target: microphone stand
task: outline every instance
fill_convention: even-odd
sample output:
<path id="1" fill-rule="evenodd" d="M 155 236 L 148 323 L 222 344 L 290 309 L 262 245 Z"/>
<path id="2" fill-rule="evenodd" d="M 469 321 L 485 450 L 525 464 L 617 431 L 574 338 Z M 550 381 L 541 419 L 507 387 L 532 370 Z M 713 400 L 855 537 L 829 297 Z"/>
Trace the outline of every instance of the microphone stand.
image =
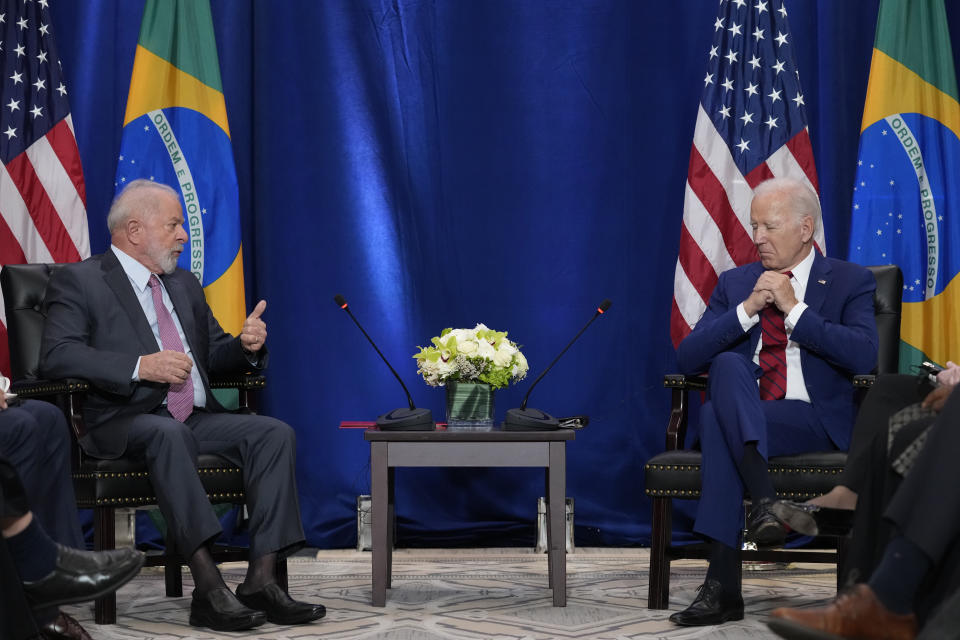
<path id="1" fill-rule="evenodd" d="M 511 409 L 507 411 L 503 427 L 503 431 L 540 431 L 555 430 L 559 428 L 559 423 L 558 419 L 547 413 L 538 409 L 527 408 L 527 401 L 533 389 L 546 374 L 590 325 L 595 319 L 604 313 L 611 305 L 610 300 L 605 299 L 598 307 L 594 315 L 555 358 L 531 385 L 525 395 L 520 408 Z"/>
<path id="2" fill-rule="evenodd" d="M 336 303 L 347 313 L 369 342 L 396 378 L 405 392 L 409 408 L 398 408 L 379 416 L 376 421 L 377 428 L 383 431 L 431 431 L 436 428 L 430 409 L 416 408 L 409 391 L 399 375 L 389 363 L 386 358 L 349 309 L 348 303 L 343 296 L 338 294 L 334 298 Z"/>

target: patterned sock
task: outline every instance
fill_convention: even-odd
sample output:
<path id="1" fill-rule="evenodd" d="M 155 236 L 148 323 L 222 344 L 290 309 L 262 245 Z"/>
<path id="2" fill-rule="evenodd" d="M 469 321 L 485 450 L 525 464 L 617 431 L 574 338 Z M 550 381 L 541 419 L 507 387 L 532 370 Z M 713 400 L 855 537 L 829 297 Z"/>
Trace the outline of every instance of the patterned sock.
<path id="1" fill-rule="evenodd" d="M 920 585 L 929 572 L 933 563 L 925 553 L 911 541 L 901 535 L 892 539 L 888 544 L 879 565 L 870 580 L 869 585 L 886 608 L 895 613 L 907 614 L 913 611 L 915 598 Z"/>
<path id="2" fill-rule="evenodd" d="M 35 517 L 26 528 L 18 534 L 5 539 L 8 548 L 21 580 L 29 582 L 40 580 L 56 568 L 57 548 L 54 542 L 43 529 Z"/>

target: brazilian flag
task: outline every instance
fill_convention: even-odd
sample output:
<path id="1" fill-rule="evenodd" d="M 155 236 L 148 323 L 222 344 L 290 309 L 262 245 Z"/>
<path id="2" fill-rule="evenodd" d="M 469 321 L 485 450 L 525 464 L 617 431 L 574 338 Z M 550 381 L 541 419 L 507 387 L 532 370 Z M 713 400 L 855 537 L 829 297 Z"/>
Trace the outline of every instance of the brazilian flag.
<path id="1" fill-rule="evenodd" d="M 144 178 L 167 184 L 180 191 L 188 240 L 178 266 L 191 271 L 201 283 L 215 316 L 226 331 L 238 335 L 246 317 L 239 218 L 238 191 L 209 0 L 147 0 L 135 55 L 116 177 L 117 192 L 133 179 Z"/>
<path id="2" fill-rule="evenodd" d="M 924 358 L 941 363 L 960 359 L 960 331 L 954 321 L 960 308 L 960 198 L 960 103 L 943 0 L 881 0 L 861 131 L 849 254 L 852 260 L 862 264 L 898 264 L 904 273 L 903 310 L 900 362 L 901 371 L 908 372 Z"/>

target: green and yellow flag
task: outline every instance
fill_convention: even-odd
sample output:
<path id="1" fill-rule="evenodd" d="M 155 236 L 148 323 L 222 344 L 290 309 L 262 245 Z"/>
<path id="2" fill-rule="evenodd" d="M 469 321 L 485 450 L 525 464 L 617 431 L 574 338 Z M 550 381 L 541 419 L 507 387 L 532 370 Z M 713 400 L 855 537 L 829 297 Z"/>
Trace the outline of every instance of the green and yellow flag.
<path id="1" fill-rule="evenodd" d="M 948 359 L 960 360 L 960 331 L 954 321 L 960 308 L 960 199 L 960 103 L 943 0 L 881 0 L 861 132 L 849 256 L 861 264 L 898 264 L 904 273 L 903 310 L 900 362 L 902 372 L 926 358 L 943 364 Z"/>
<path id="2" fill-rule="evenodd" d="M 116 191 L 135 178 L 145 178 L 167 184 L 180 191 L 189 240 L 178 265 L 193 272 L 203 285 L 208 302 L 225 331 L 238 334 L 246 317 L 239 218 L 238 191 L 209 0 L 147 0 L 135 56 L 116 176 Z"/>

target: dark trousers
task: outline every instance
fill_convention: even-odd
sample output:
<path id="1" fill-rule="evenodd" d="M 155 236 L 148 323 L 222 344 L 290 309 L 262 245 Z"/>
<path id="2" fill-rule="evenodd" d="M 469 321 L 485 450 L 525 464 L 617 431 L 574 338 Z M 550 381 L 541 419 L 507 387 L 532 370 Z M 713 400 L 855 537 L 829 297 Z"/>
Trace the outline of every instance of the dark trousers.
<path id="1" fill-rule="evenodd" d="M 145 458 L 161 511 L 167 522 L 169 540 L 180 555 L 188 559 L 199 547 L 220 535 L 221 530 L 196 470 L 199 454 L 217 454 L 242 467 L 249 520 L 251 558 L 255 559 L 271 552 L 288 553 L 304 543 L 295 479 L 295 433 L 283 422 L 266 416 L 196 411 L 183 423 L 173 419 L 164 408 L 156 413 L 140 415 L 133 420 L 128 432 L 128 453 Z"/>
<path id="2" fill-rule="evenodd" d="M 736 353 L 727 352 L 716 356 L 709 371 L 710 400 L 702 406 L 700 414 L 700 436 L 702 452 L 702 486 L 694 530 L 699 534 L 718 541 L 731 547 L 738 548 L 744 517 L 742 506 L 745 490 L 738 468 L 743 458 L 744 444 L 756 441 L 758 451 L 766 459 L 770 456 L 797 454 L 801 452 L 834 449 L 833 444 L 809 403 L 795 400 L 761 401 L 757 384 L 760 368 L 751 361 Z"/>
<path id="3" fill-rule="evenodd" d="M 5 540 L 0 536 L 0 639 L 23 640 L 39 637 L 36 625 L 31 615 L 31 610 L 23 593 L 19 575 L 7 548 Z M 26 492 L 14 466 L 0 454 L 0 517 L 18 517 L 30 512 Z"/>
<path id="4" fill-rule="evenodd" d="M 27 502 L 43 528 L 53 540 L 66 546 L 84 548 L 71 476 L 71 460 L 69 427 L 61 410 L 53 404 L 36 400 L 25 400 L 18 406 L 12 406 L 0 412 L 0 452 L 15 468 L 22 484 Z"/>

